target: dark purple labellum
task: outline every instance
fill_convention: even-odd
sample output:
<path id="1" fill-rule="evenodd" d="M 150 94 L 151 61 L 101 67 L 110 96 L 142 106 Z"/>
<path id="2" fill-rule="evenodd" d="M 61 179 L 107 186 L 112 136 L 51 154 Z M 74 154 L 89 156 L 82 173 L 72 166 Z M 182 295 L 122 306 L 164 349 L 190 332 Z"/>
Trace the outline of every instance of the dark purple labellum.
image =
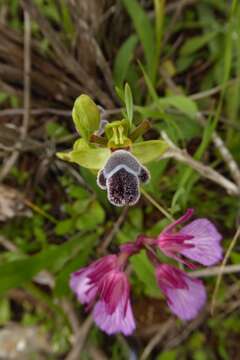
<path id="1" fill-rule="evenodd" d="M 114 205 L 119 207 L 127 205 L 132 205 L 136 204 L 139 199 L 140 195 L 140 182 L 145 183 L 150 179 L 150 175 L 147 169 L 139 163 L 137 159 L 128 151 L 124 150 L 118 150 L 113 152 L 111 156 L 107 162 L 104 168 L 100 170 L 98 174 L 97 181 L 99 187 L 107 191 L 109 201 Z"/>

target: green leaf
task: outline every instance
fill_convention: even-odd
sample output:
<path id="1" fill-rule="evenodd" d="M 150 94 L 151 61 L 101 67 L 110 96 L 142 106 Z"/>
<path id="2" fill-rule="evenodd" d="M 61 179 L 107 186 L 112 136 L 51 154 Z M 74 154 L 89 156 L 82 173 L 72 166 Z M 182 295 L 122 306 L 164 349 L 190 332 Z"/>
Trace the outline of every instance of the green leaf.
<path id="1" fill-rule="evenodd" d="M 136 156 L 139 161 L 143 164 L 144 164 L 157 159 L 168 149 L 168 146 L 166 142 L 162 140 L 149 140 L 151 141 L 146 141 L 142 142 L 134 143 L 131 150 L 134 156 Z"/>
<path id="2" fill-rule="evenodd" d="M 96 196 L 99 201 L 106 209 L 110 209 L 110 204 L 107 198 L 106 192 L 99 188 L 96 181 L 96 174 L 91 171 L 88 169 L 82 167 L 80 170 L 81 175 L 90 188 L 93 190 L 96 195 Z"/>
<path id="3" fill-rule="evenodd" d="M 11 319 L 11 311 L 10 300 L 6 298 L 1 298 L 0 301 L 0 324 L 1 326 L 7 324 Z"/>
<path id="4" fill-rule="evenodd" d="M 145 186 L 146 191 L 149 193 L 149 192 L 153 195 L 158 199 L 158 198 L 162 197 L 162 192 L 158 189 L 160 189 L 160 184 L 162 180 L 162 175 L 166 169 L 167 163 L 168 165 L 168 160 L 163 160 L 159 161 L 155 160 L 155 161 L 150 162 L 147 167 L 151 175 L 151 178 L 149 182 Z"/>
<path id="5" fill-rule="evenodd" d="M 158 96 L 155 90 L 153 82 L 151 78 L 146 71 L 144 67 L 139 60 L 139 66 L 144 76 L 144 79 L 148 88 L 149 93 L 152 98 L 154 101 L 158 101 Z"/>
<path id="6" fill-rule="evenodd" d="M 155 16 L 155 23 L 156 43 L 156 49 L 157 57 L 159 58 L 162 42 L 163 31 L 163 27 L 165 16 L 165 0 L 154 0 Z"/>
<path id="7" fill-rule="evenodd" d="M 129 128 L 131 129 L 133 117 L 133 101 L 132 94 L 130 86 L 126 83 L 124 90 L 124 95 L 126 107 L 127 117 L 127 119 L 129 123 Z"/>
<path id="8" fill-rule="evenodd" d="M 46 125 L 46 132 L 48 136 L 53 138 L 58 139 L 66 135 L 68 135 L 68 132 L 64 126 L 60 124 L 53 121 L 48 121 Z"/>
<path id="9" fill-rule="evenodd" d="M 94 246 L 96 242 L 96 237 L 88 237 L 86 241 L 84 241 L 84 245 L 69 262 L 65 267 L 61 270 L 56 278 L 56 285 L 54 291 L 55 295 L 58 296 L 62 296 L 67 295 L 70 291 L 69 284 L 70 274 L 75 271 L 76 271 L 81 267 L 85 265 L 89 257 L 94 250 Z"/>
<path id="10" fill-rule="evenodd" d="M 115 86 L 115 90 L 118 96 L 122 103 L 124 103 L 124 91 L 122 87 L 123 86 Z"/>
<path id="11" fill-rule="evenodd" d="M 72 218 L 68 218 L 70 219 L 65 219 L 61 221 L 58 222 L 55 229 L 55 233 L 58 235 L 65 235 L 69 233 L 72 233 L 72 231 L 74 227 L 74 222 Z"/>
<path id="12" fill-rule="evenodd" d="M 199 177 L 199 175 L 195 173 L 193 169 L 189 167 L 185 166 L 181 166 L 181 171 L 179 177 L 178 184 L 178 188 L 173 197 L 172 202 L 172 208 L 180 202 L 183 208 L 187 206 L 187 204 L 191 190 L 194 184 Z M 204 129 L 202 140 L 197 150 L 194 155 L 194 159 L 199 160 L 201 159 L 211 139 L 211 136 L 214 130 L 214 122 L 209 120 Z"/>
<path id="13" fill-rule="evenodd" d="M 151 79 L 153 80 L 155 67 L 154 65 L 156 60 L 155 39 L 154 29 L 148 16 L 136 0 L 122 0 L 122 1 L 132 20 L 143 47 L 146 60 L 148 73 Z"/>
<path id="14" fill-rule="evenodd" d="M 140 281 L 142 281 L 144 285 L 145 289 L 145 293 L 150 296 L 158 298 L 162 296 L 159 289 L 156 283 L 154 271 L 154 267 L 152 265 L 149 261 L 145 252 L 140 252 L 142 253 L 138 254 L 131 258 L 131 262 L 133 266 L 134 271 L 138 277 Z"/>
<path id="15" fill-rule="evenodd" d="M 195 117 L 198 111 L 198 108 L 195 102 L 189 98 L 183 95 L 178 95 L 174 96 L 170 96 L 163 98 L 158 99 L 158 103 L 161 107 L 165 108 L 170 106 L 174 107 L 179 110 L 183 113 L 191 117 Z"/>
<path id="16" fill-rule="evenodd" d="M 213 32 L 204 34 L 204 35 L 192 37 L 185 42 L 180 51 L 180 55 L 189 55 L 195 52 L 209 43 L 209 42 L 219 33 L 215 31 Z"/>
<path id="17" fill-rule="evenodd" d="M 120 48 L 115 58 L 113 73 L 114 78 L 115 82 L 117 85 L 122 86 L 127 74 L 131 61 L 133 57 L 134 50 L 137 44 L 138 40 L 137 36 L 135 35 L 131 35 L 123 44 Z"/>
<path id="18" fill-rule="evenodd" d="M 103 222 L 105 218 L 105 213 L 101 205 L 97 201 L 93 201 L 89 206 L 84 213 L 81 214 L 77 220 L 76 225 L 77 229 L 86 231 L 91 229 L 96 230 L 96 227 L 102 223 L 104 223 Z"/>
<path id="19" fill-rule="evenodd" d="M 99 128 L 100 120 L 100 110 L 94 102 L 89 96 L 83 94 L 76 99 L 74 105 L 72 112 L 72 115 L 75 126 L 79 134 L 87 141 L 89 140 L 91 135 Z"/>
<path id="20" fill-rule="evenodd" d="M 177 354 L 176 350 L 171 350 L 169 351 L 164 351 L 159 354 L 157 358 L 157 360 L 176 360 L 177 358 Z"/>
<path id="21" fill-rule="evenodd" d="M 39 272 L 44 269 L 56 269 L 63 265 L 76 251 L 84 247 L 85 241 L 89 241 L 89 237 L 95 237 L 95 235 L 81 235 L 81 241 L 79 241 L 79 235 L 59 246 L 49 246 L 47 250 L 44 250 L 39 253 L 35 255 L 29 256 L 24 259 L 12 261 L 10 261 L 0 266 L 0 275 L 1 279 L 0 286 L 0 292 L 1 294 L 12 288 L 18 287 L 29 281 Z"/>
<path id="22" fill-rule="evenodd" d="M 96 170 L 103 168 L 106 162 L 110 156 L 111 154 L 110 150 L 107 148 L 91 148 L 87 149 L 74 151 L 76 150 L 74 150 L 68 153 L 62 153 L 60 152 L 56 154 L 60 159 L 67 161 L 76 163 L 81 166 L 91 169 Z"/>

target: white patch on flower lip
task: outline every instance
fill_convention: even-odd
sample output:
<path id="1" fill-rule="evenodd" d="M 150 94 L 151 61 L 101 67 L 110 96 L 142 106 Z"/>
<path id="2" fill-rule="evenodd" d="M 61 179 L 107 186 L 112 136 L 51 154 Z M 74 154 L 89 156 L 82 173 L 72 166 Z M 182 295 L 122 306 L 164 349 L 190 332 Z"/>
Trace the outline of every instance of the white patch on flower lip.
<path id="1" fill-rule="evenodd" d="M 124 169 L 129 173 L 135 176 L 138 176 L 140 173 L 141 169 L 140 165 L 139 168 L 138 172 L 137 172 L 133 170 L 128 166 L 124 164 L 120 164 L 115 167 L 115 168 L 110 171 L 110 173 L 106 173 L 103 169 L 104 173 L 104 175 L 106 178 L 107 179 L 111 177 L 117 172 L 122 169 Z"/>
<path id="2" fill-rule="evenodd" d="M 113 152 L 110 157 L 106 163 L 104 167 L 104 174 L 105 176 L 109 176 L 112 172 L 113 170 L 113 174 L 116 170 L 115 170 L 119 165 L 121 166 L 125 166 L 135 175 L 139 174 L 142 166 L 136 158 L 132 155 L 130 151 L 120 149 Z"/>

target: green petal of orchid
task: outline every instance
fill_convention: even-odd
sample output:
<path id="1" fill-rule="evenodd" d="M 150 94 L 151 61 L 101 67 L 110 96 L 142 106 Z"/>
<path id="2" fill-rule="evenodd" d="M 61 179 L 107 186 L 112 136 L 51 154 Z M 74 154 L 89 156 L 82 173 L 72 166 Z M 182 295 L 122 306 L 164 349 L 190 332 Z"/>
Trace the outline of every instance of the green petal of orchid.
<path id="1" fill-rule="evenodd" d="M 57 153 L 57 155 L 60 159 L 76 163 L 81 166 L 94 170 L 98 170 L 103 168 L 106 162 L 110 156 L 111 155 L 111 151 L 107 148 L 84 148 L 80 150 L 74 150 L 68 153 Z"/>
<path id="2" fill-rule="evenodd" d="M 149 141 L 139 142 L 132 145 L 131 151 L 134 156 L 140 161 L 140 163 L 144 164 L 157 159 L 158 158 L 168 149 L 168 144 L 162 140 L 151 140 Z"/>
<path id="3" fill-rule="evenodd" d="M 92 99 L 88 96 L 84 94 L 80 95 L 75 101 L 74 106 L 72 111 L 72 115 L 75 126 L 78 132 L 85 140 L 89 140 L 90 136 L 96 131 L 98 130 L 100 122 L 100 113 L 99 109 Z"/>

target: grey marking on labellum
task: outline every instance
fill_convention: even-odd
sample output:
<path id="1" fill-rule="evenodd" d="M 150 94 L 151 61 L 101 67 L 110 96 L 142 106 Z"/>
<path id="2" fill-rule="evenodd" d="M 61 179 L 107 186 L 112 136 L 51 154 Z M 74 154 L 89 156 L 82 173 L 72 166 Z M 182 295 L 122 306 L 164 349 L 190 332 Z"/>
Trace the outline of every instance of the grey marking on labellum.
<path id="1" fill-rule="evenodd" d="M 107 191 L 109 201 L 114 205 L 119 207 L 127 205 L 132 205 L 136 204 L 139 199 L 140 195 L 140 182 L 145 183 L 150 180 L 150 175 L 147 169 L 142 165 L 139 162 L 129 151 L 123 150 L 118 150 L 113 152 L 103 169 L 98 172 L 97 181 L 98 186 L 102 189 Z"/>

